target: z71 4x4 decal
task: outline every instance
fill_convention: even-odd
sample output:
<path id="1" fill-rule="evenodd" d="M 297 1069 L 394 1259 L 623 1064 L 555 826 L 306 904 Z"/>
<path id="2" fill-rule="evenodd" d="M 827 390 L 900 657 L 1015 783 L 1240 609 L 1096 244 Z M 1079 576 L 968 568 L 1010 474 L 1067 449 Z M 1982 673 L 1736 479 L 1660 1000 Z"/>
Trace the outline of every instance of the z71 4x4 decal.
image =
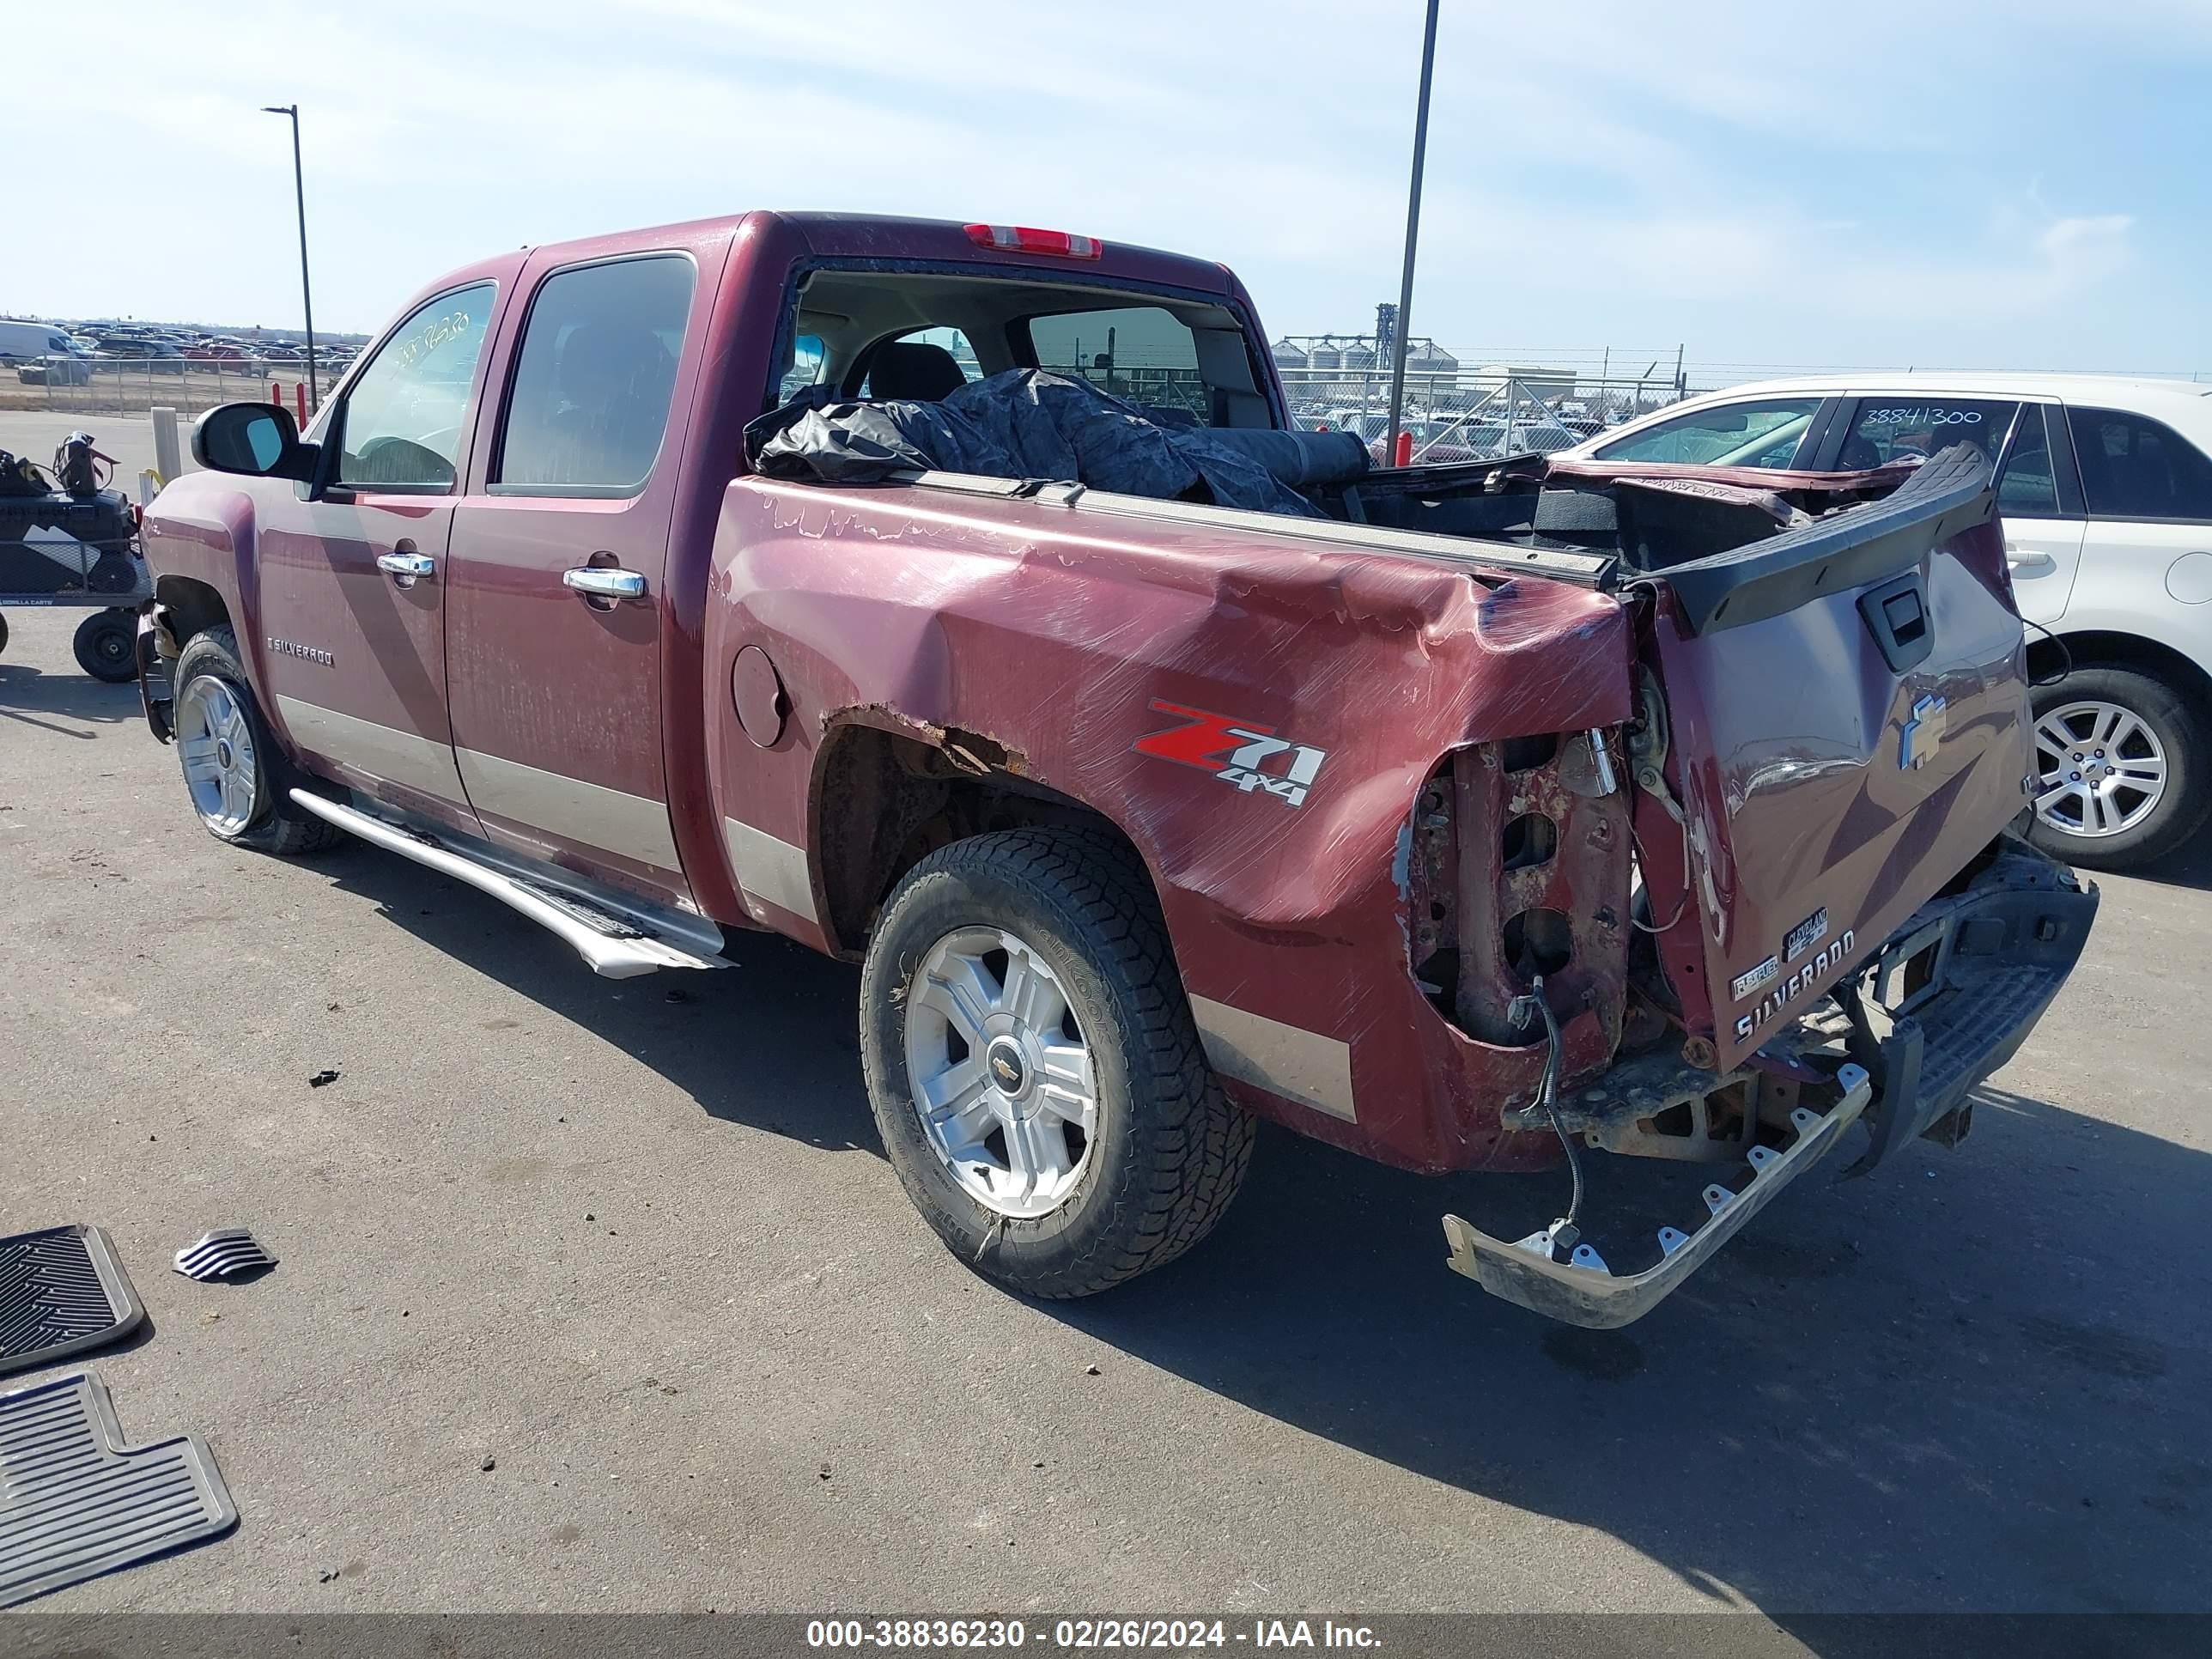
<path id="1" fill-rule="evenodd" d="M 1244 793 L 1266 792 L 1293 807 L 1302 805 L 1328 755 L 1326 750 L 1277 737 L 1273 728 L 1156 699 L 1149 704 L 1153 712 L 1176 716 L 1182 723 L 1138 739 L 1134 750 L 1212 774 Z"/>

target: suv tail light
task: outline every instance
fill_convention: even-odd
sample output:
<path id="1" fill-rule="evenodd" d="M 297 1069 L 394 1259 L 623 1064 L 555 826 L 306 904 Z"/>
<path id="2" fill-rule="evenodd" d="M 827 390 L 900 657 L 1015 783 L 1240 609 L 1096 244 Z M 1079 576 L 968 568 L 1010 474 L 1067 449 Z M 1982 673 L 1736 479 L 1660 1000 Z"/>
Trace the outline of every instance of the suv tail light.
<path id="1" fill-rule="evenodd" d="M 964 227 L 968 238 L 980 246 L 1072 258 L 1097 259 L 1103 254 L 1103 245 L 1096 238 L 1040 228 L 971 223 Z"/>

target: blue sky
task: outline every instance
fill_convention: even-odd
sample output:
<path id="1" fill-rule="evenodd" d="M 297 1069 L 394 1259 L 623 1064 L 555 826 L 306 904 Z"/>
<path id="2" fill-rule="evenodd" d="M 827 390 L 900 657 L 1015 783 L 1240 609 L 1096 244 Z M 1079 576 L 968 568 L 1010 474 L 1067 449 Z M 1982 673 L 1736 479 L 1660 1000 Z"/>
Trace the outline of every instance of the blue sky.
<path id="1" fill-rule="evenodd" d="M 73 75 L 19 77 L 0 106 L 0 149 L 58 213 L 70 181 L 87 181 L 96 217 L 0 246 L 0 310 L 295 324 L 297 289 L 287 132 L 259 104 L 301 103 L 319 321 L 369 330 L 439 270 L 502 247 L 763 205 L 866 210 L 1043 224 L 1221 258 L 1244 276 L 1273 333 L 1364 327 L 1395 288 L 1421 21 L 1419 0 L 1141 0 L 1050 7 L 1031 0 L 631 1 L 382 0 L 377 7 L 104 0 L 99 39 L 129 45 L 90 110 Z M 1856 11 L 1760 3 L 1508 5 L 1444 0 L 1413 330 L 1483 354 L 1612 347 L 1625 358 L 1686 348 L 1696 364 L 1920 364 L 2212 372 L 2206 157 L 2212 154 L 2212 0 L 1959 0 Z"/>

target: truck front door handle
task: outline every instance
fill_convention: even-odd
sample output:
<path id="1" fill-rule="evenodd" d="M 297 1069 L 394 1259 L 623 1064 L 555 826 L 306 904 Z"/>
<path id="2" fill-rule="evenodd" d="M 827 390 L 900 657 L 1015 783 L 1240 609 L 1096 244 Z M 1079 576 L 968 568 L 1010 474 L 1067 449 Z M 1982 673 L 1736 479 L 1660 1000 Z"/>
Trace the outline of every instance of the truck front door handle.
<path id="1" fill-rule="evenodd" d="M 410 585 L 415 579 L 434 575 L 436 567 L 434 559 L 429 556 L 410 551 L 394 551 L 378 555 L 375 562 L 380 569 L 400 579 L 401 586 Z"/>
<path id="2" fill-rule="evenodd" d="M 562 581 L 568 587 L 592 597 L 620 600 L 642 599 L 647 591 L 647 579 L 643 574 L 617 568 L 588 566 L 569 568 L 562 573 Z"/>
<path id="3" fill-rule="evenodd" d="M 2050 554 L 2038 550 L 2008 552 L 2007 559 L 2009 568 L 2015 571 L 2042 572 L 2054 568 L 2056 562 Z"/>

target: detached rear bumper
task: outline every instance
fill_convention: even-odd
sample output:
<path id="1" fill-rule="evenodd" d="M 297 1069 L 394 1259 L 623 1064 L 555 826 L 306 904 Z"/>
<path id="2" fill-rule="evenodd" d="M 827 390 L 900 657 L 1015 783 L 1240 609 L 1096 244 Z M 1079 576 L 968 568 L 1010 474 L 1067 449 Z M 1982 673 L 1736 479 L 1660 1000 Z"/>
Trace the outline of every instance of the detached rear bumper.
<path id="1" fill-rule="evenodd" d="M 1994 862 L 1963 893 L 1923 906 L 1881 948 L 1863 994 L 1844 1000 L 1853 1017 L 1852 1055 L 1873 1078 L 1875 1093 L 1867 1112 L 1872 1142 L 1856 1170 L 1869 1170 L 1917 1135 L 1956 1144 L 1972 1126 L 1968 1091 L 2012 1058 L 2069 976 L 2085 945 L 2100 901 L 2096 887 L 2027 844 L 2006 837 Z"/>
<path id="2" fill-rule="evenodd" d="M 1823 1112 L 1801 1107 L 1790 1112 L 1787 1141 L 1748 1148 L 1748 1182 L 1713 1182 L 1702 1191 L 1706 1216 L 1689 1230 L 1661 1228 L 1657 1263 L 1639 1272 L 1616 1275 L 1593 1246 L 1580 1243 L 1561 1261 L 1549 1229 L 1511 1243 L 1486 1234 L 1455 1215 L 1443 1218 L 1453 1268 L 1501 1297 L 1551 1317 L 1591 1328 L 1613 1328 L 1637 1320 L 1673 1291 L 1781 1190 L 1824 1157 L 1863 1115 L 1872 1130 L 1869 1149 L 1852 1173 L 1870 1170 L 1916 1135 L 1955 1145 L 1972 1124 L 1968 1091 L 2012 1058 L 2078 962 L 2099 902 L 2096 889 L 2045 856 L 2008 837 L 2000 841 L 1996 859 L 1964 891 L 1923 906 L 1877 953 L 1874 963 L 1838 989 L 1850 1021 L 1850 1061 L 1834 1073 L 1832 1103 Z M 1563 1127 L 1597 1145 L 1597 1124 L 1571 1109 L 1562 1113 Z M 1711 1079 L 1717 1088 L 1744 1078 L 1739 1073 Z"/>

